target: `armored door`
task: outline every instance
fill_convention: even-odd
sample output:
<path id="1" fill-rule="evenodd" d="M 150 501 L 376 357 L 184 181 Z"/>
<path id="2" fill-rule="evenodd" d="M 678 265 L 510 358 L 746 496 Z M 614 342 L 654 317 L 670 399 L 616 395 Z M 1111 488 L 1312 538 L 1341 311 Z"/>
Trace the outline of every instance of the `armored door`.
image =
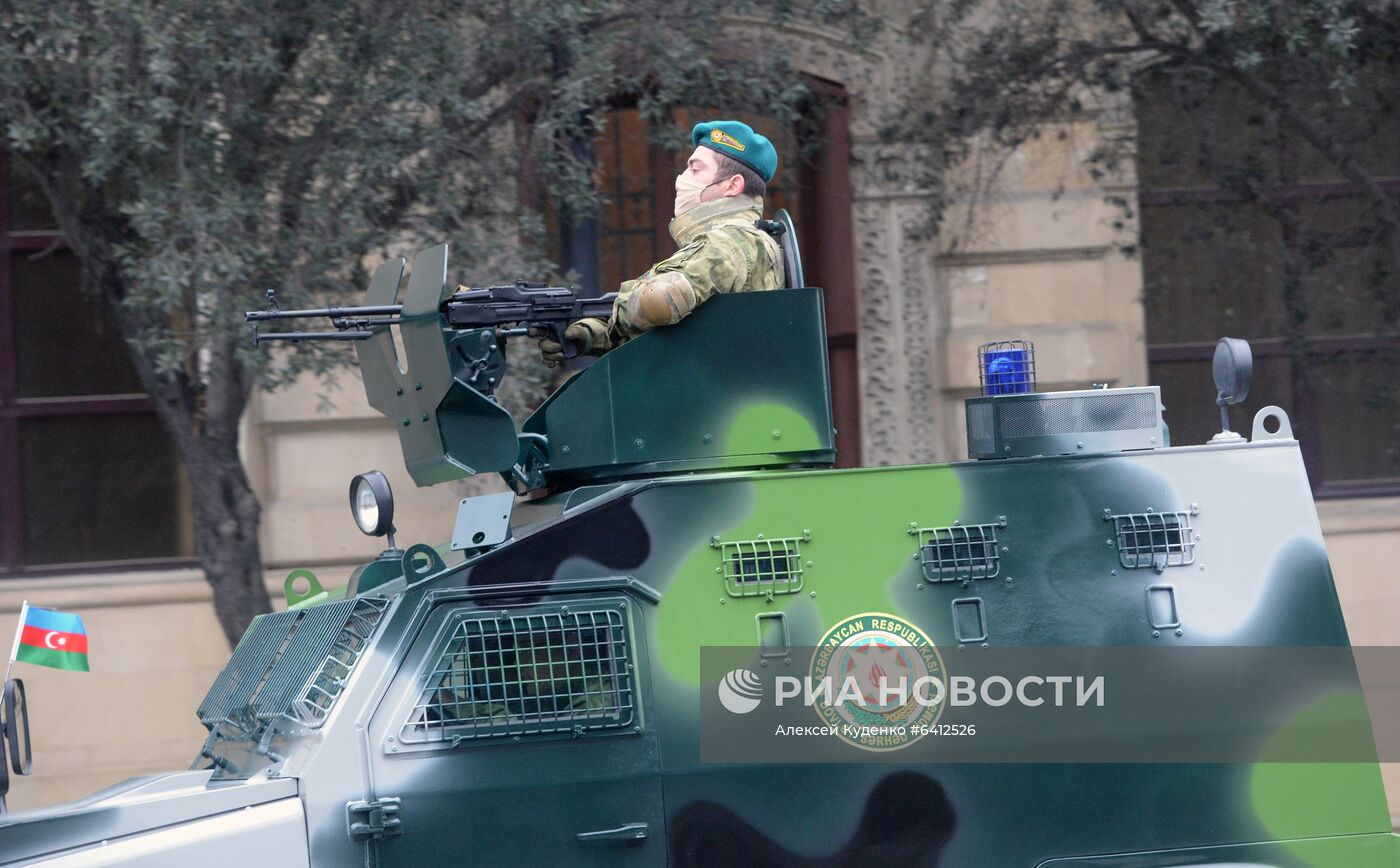
<path id="1" fill-rule="evenodd" d="M 440 602 L 430 611 L 374 717 L 371 734 L 374 786 L 381 800 L 399 798 L 399 835 L 374 842 L 382 866 L 537 864 L 602 865 L 661 865 L 666 858 L 659 761 L 641 631 L 642 605 L 627 596 L 579 594 L 526 605 L 476 599 Z"/>

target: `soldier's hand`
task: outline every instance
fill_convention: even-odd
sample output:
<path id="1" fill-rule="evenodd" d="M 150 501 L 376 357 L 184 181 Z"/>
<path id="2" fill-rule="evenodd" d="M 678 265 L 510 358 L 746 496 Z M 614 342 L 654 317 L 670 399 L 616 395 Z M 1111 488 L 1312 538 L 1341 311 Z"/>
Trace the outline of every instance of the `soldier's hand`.
<path id="1" fill-rule="evenodd" d="M 565 331 L 564 337 L 565 341 L 573 344 L 576 350 L 576 355 L 585 354 L 591 347 L 591 334 L 587 328 L 579 323 L 574 323 L 569 325 Z M 539 341 L 542 358 L 548 367 L 554 367 L 565 360 L 564 347 L 550 336 Z"/>

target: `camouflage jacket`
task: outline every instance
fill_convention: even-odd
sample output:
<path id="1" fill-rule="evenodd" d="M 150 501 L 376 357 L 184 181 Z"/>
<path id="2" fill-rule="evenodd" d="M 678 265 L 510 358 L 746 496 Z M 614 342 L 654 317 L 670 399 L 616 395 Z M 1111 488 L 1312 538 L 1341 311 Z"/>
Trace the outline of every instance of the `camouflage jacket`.
<path id="1" fill-rule="evenodd" d="M 714 294 L 777 289 L 784 285 L 783 265 L 777 241 L 754 225 L 761 217 L 762 198 L 741 195 L 703 203 L 670 223 L 670 231 L 679 248 L 675 254 L 656 264 L 638 278 L 622 283 L 610 320 L 588 319 L 579 321 L 589 330 L 592 353 L 604 352 L 653 327 L 677 323 Z"/>

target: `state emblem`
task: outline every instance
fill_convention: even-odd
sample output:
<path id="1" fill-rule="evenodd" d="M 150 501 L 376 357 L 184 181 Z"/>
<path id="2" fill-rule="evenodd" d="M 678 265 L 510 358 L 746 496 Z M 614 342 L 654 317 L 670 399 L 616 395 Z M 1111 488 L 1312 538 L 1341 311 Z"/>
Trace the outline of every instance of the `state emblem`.
<path id="1" fill-rule="evenodd" d="M 874 751 L 898 750 L 922 738 L 942 714 L 946 701 L 942 686 L 946 681 L 946 669 L 933 640 L 917 626 L 898 616 L 875 612 L 847 617 L 828 630 L 814 650 L 810 668 L 812 683 L 830 685 L 829 700 L 814 704 L 820 718 L 843 740 L 859 748 Z"/>

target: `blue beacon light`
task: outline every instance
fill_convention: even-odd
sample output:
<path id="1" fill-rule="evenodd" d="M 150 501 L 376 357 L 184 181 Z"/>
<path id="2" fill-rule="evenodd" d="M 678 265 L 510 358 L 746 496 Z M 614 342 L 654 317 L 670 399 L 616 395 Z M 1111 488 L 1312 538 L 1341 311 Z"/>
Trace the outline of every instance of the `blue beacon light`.
<path id="1" fill-rule="evenodd" d="M 991 342 L 981 345 L 978 350 L 979 362 L 979 376 L 983 395 L 990 396 L 1031 393 L 1035 392 L 1036 382 L 1034 346 L 1030 341 L 1017 340 Z"/>

